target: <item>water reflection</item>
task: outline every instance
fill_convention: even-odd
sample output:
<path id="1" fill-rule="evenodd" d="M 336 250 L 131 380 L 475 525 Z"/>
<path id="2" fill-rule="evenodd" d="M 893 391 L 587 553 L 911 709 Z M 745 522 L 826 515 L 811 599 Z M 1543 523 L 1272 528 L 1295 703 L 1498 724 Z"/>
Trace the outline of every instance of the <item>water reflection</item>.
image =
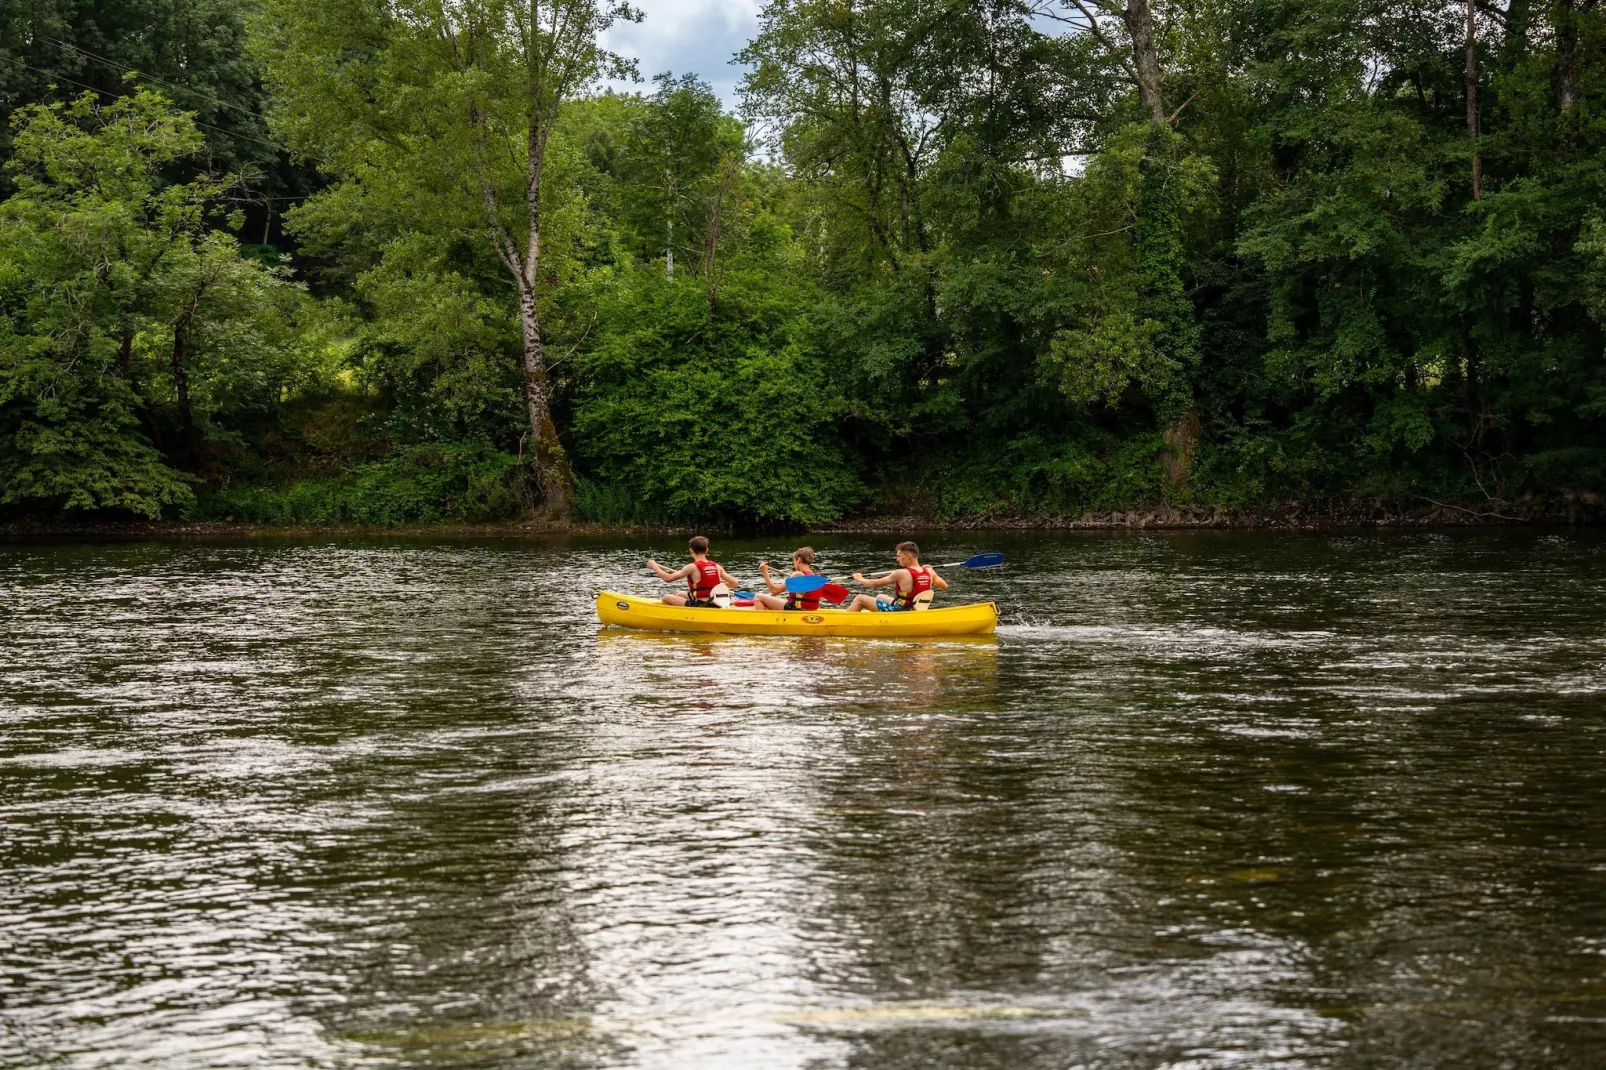
<path id="1" fill-rule="evenodd" d="M 861 640 L 825 637 L 702 636 L 605 629 L 597 634 L 598 678 L 606 683 L 605 690 L 638 698 L 659 694 L 731 708 L 767 710 L 826 705 L 868 705 L 876 708 L 933 706 L 941 702 L 985 704 L 996 700 L 997 642 L 993 636 L 949 637 L 938 640 Z"/>
<path id="2" fill-rule="evenodd" d="M 1606 1037 L 1605 576 L 1598 539 L 1577 535 L 1485 534 L 1262 538 L 1261 536 L 1011 537 L 945 547 L 944 557 L 1003 548 L 1013 568 L 963 577 L 957 595 L 999 600 L 1007 621 L 997 638 L 887 641 L 598 633 L 589 585 L 627 585 L 645 547 L 619 542 L 353 542 L 0 548 L 0 1063 L 69 1065 L 827 1067 L 1590 1066 Z M 869 541 L 820 539 L 827 561 L 875 555 Z M 724 546 L 739 571 L 775 548 Z"/>

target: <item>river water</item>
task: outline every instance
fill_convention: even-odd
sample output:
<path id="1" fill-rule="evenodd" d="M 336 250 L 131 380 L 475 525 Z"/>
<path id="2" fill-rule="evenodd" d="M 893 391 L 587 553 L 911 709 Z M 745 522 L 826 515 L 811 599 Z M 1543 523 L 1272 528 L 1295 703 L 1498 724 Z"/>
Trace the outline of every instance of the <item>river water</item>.
<path id="1" fill-rule="evenodd" d="M 0 1066 L 834 1068 L 1601 1067 L 1606 1050 L 1606 538 L 1572 532 L 1354 535 L 1146 534 L 935 537 L 929 560 L 1003 549 L 1009 566 L 956 577 L 947 601 L 996 598 L 1004 621 L 995 640 L 901 642 L 600 634 L 589 601 L 597 586 L 655 593 L 641 559 L 679 560 L 679 540 L 462 541 L 330 540 L 0 546 Z M 818 538 L 828 569 L 881 565 L 890 539 Z M 715 554 L 742 577 L 783 544 L 722 541 Z"/>

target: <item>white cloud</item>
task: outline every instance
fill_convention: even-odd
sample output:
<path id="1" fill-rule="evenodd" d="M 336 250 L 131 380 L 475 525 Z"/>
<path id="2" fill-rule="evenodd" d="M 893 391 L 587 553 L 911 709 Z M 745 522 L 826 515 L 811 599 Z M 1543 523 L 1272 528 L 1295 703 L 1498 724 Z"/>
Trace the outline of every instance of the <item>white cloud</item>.
<path id="1" fill-rule="evenodd" d="M 615 88 L 651 91 L 651 77 L 669 70 L 677 75 L 695 73 L 708 82 L 729 110 L 740 104 L 737 89 L 744 69 L 732 63 L 735 53 L 743 48 L 756 31 L 760 0 L 634 0 L 647 16 L 641 24 L 617 24 L 609 34 L 609 47 L 623 55 L 636 58 L 645 83 L 632 86 L 615 83 Z"/>

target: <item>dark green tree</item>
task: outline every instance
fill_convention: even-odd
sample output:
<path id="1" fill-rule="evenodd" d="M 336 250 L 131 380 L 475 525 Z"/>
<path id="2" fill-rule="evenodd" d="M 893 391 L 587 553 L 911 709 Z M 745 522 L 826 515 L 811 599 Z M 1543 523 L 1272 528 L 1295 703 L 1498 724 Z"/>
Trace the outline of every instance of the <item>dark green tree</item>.
<path id="1" fill-rule="evenodd" d="M 103 0 L 94 4 L 69 0 L 0 0 L 0 163 L 8 154 L 10 119 L 15 110 L 33 102 L 66 100 L 92 88 L 108 101 L 141 85 L 162 92 L 191 114 L 205 141 L 205 149 L 187 164 L 195 169 L 233 173 L 238 179 L 233 195 L 250 216 L 249 233 L 266 241 L 285 208 L 309 189 L 309 175 L 275 148 L 265 120 L 268 98 L 248 46 L 248 21 L 257 8 L 253 0 Z"/>
<path id="2" fill-rule="evenodd" d="M 19 114 L 11 170 L 17 191 L 0 206 L 0 502 L 72 510 L 111 508 L 152 516 L 189 502 L 191 480 L 168 463 L 204 470 L 211 456 L 209 443 L 227 435 L 211 415 L 278 396 L 295 360 L 287 322 L 300 297 L 279 272 L 241 257 L 236 240 L 216 227 L 213 210 L 230 180 L 205 178 L 175 184 L 162 178 L 167 168 L 202 151 L 205 143 L 191 121 L 153 93 L 142 91 L 102 107 L 95 92 L 61 104 L 32 106 Z"/>

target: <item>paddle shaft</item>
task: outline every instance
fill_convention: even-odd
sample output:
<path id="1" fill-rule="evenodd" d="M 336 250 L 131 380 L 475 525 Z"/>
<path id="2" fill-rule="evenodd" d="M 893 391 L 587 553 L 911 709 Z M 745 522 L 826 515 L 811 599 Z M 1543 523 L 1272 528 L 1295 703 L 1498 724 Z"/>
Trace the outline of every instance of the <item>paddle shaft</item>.
<path id="1" fill-rule="evenodd" d="M 968 570 L 995 567 L 1003 564 L 1005 559 L 1003 553 L 991 552 L 974 555 L 962 561 L 936 564 L 925 567 L 951 568 L 956 567 L 964 568 Z M 875 574 L 877 578 L 891 574 L 898 570 L 889 570 Z"/>
<path id="2" fill-rule="evenodd" d="M 964 567 L 965 562 L 952 562 L 949 563 L 926 565 L 920 567 L 937 568 L 945 568 Z M 871 574 L 875 578 L 886 576 L 900 570 L 899 568 L 882 572 Z"/>

